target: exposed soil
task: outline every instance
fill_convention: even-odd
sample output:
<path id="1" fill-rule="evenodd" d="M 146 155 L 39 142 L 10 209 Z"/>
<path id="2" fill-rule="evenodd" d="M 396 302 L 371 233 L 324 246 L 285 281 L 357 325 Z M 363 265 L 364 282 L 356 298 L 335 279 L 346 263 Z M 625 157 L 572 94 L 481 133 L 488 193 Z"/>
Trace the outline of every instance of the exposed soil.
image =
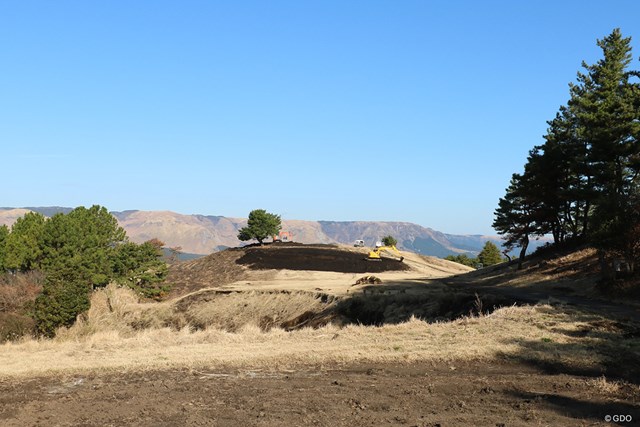
<path id="1" fill-rule="evenodd" d="M 303 245 L 276 245 L 272 246 L 256 247 L 247 248 L 243 256 L 237 260 L 237 263 L 249 266 L 254 269 L 279 269 L 325 271 L 345 273 L 377 273 L 387 271 L 401 271 L 410 270 L 409 266 L 395 259 L 383 258 L 377 261 L 368 261 L 366 255 L 360 252 L 347 251 L 336 246 L 326 245 L 317 245 L 313 246 Z"/>
<path id="2" fill-rule="evenodd" d="M 207 256 L 190 261 L 175 264 L 170 266 L 167 282 L 171 284 L 172 288 L 169 297 L 184 295 L 197 290 L 208 287 L 218 287 L 239 280 L 243 280 L 247 275 L 246 269 L 236 262 L 244 253 L 242 249 L 228 249 Z"/>
<path id="3" fill-rule="evenodd" d="M 174 264 L 170 268 L 167 280 L 172 286 L 169 298 L 187 294 L 205 288 L 217 288 L 233 282 L 251 279 L 269 279 L 269 270 L 301 270 L 352 273 L 378 273 L 388 271 L 403 271 L 410 270 L 410 266 L 391 258 L 383 258 L 379 261 L 368 261 L 362 252 L 346 250 L 334 245 L 305 245 L 298 243 L 281 243 L 261 246 L 253 245 L 241 248 L 232 248 L 190 261 Z"/>
<path id="4" fill-rule="evenodd" d="M 622 414 L 632 416 L 631 425 L 640 418 L 638 387 L 626 386 L 612 393 L 594 387 L 593 378 L 562 374 L 549 375 L 532 368 L 508 363 L 494 362 L 489 364 L 462 364 L 360 365 L 328 370 L 316 367 L 293 371 L 207 371 L 171 371 L 110 375 L 82 375 L 5 381 L 0 384 L 0 424 L 7 426 L 204 426 L 297 426 L 308 425 L 331 426 L 449 426 L 612 425 L 604 421 L 606 415 Z"/>

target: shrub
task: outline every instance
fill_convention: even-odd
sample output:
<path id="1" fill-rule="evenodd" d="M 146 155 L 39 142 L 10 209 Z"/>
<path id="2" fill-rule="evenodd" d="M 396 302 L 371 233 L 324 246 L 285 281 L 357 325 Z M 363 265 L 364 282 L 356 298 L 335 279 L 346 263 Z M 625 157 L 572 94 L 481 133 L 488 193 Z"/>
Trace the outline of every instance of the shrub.
<path id="1" fill-rule="evenodd" d="M 388 235 L 384 237 L 383 236 L 382 241 L 383 245 L 388 246 L 394 246 L 398 243 L 396 238 L 392 237 L 394 236 Z"/>
<path id="2" fill-rule="evenodd" d="M 0 343 L 11 340 L 17 339 L 25 335 L 32 333 L 34 329 L 34 321 L 27 315 L 15 313 L 0 313 Z"/>
<path id="3" fill-rule="evenodd" d="M 92 287 L 89 279 L 78 274 L 78 270 L 72 267 L 68 267 L 48 274 L 42 292 L 36 299 L 33 314 L 37 334 L 42 336 L 53 337 L 56 329 L 62 326 L 71 326 L 78 315 L 86 311 L 90 306 L 89 293 Z"/>

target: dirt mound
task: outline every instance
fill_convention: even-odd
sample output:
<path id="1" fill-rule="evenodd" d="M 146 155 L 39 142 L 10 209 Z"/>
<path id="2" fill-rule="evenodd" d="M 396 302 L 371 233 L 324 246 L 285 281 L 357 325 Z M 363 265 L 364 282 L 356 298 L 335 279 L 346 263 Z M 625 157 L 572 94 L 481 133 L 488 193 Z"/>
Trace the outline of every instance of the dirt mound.
<path id="1" fill-rule="evenodd" d="M 188 295 L 176 301 L 173 307 L 172 318 L 185 323 L 172 325 L 181 327 L 187 324 L 194 329 L 204 329 L 214 327 L 228 331 L 236 332 L 242 329 L 245 325 L 252 324 L 259 326 L 262 330 L 268 330 L 276 326 L 290 331 L 304 326 L 320 327 L 337 318 L 334 307 L 339 298 L 334 296 L 316 292 L 292 291 L 230 291 L 209 289 Z"/>
<path id="2" fill-rule="evenodd" d="M 247 274 L 246 269 L 236 262 L 245 252 L 241 249 L 228 249 L 207 256 L 190 261 L 175 264 L 170 266 L 167 282 L 172 285 L 170 296 L 176 296 L 183 295 L 208 287 L 217 287 L 246 278 Z"/>
<path id="3" fill-rule="evenodd" d="M 269 279 L 272 270 L 304 270 L 349 273 L 378 273 L 386 271 L 403 271 L 410 270 L 409 266 L 396 260 L 384 258 L 380 261 L 366 261 L 366 254 L 341 248 L 334 245 L 306 245 L 298 243 L 282 243 L 261 246 L 253 245 L 241 248 L 232 248 L 190 261 L 171 265 L 167 280 L 172 286 L 170 297 L 181 296 L 205 288 L 214 288 L 238 281 L 247 280 Z"/>
<path id="4" fill-rule="evenodd" d="M 286 245 L 273 245 L 275 246 L 252 247 L 246 249 L 244 255 L 237 260 L 239 264 L 248 266 L 253 269 L 279 269 L 325 271 L 345 273 L 377 273 L 387 271 L 403 271 L 410 270 L 409 266 L 394 259 L 383 258 L 378 261 L 366 261 L 366 255 L 360 252 L 349 251 L 333 245 L 298 245 L 294 246 Z"/>

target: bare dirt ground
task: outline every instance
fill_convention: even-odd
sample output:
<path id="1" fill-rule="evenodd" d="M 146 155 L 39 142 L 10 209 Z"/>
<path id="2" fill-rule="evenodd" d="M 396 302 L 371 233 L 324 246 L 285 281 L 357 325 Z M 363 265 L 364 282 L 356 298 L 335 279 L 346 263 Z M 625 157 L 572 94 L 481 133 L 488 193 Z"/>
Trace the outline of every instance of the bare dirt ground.
<path id="1" fill-rule="evenodd" d="M 88 318 L 54 341 L 7 344 L 0 349 L 0 426 L 307 426 L 577 426 L 610 425 L 605 416 L 623 415 L 632 419 L 617 425 L 636 425 L 640 417 L 640 319 L 634 307 L 596 300 L 580 307 L 590 291 L 580 291 L 594 279 L 581 268 L 591 265 L 590 253 L 528 265 L 523 272 L 506 266 L 465 274 L 468 268 L 437 259 L 407 253 L 403 270 L 385 269 L 361 272 L 357 267 L 366 251 L 353 248 L 317 247 L 292 255 L 292 246 L 259 248 L 247 258 L 252 249 L 226 251 L 176 266 L 171 273 L 176 298 L 161 304 L 141 304 L 113 289 L 94 296 Z M 295 327 L 290 333 L 282 319 L 300 319 L 330 310 L 331 316 L 342 315 L 346 324 L 333 323 L 316 329 Z M 381 284 L 354 284 L 364 274 L 376 274 Z M 543 306 L 510 307 L 510 302 L 546 302 Z M 469 306 L 482 315 L 448 321 L 470 312 Z M 494 301 L 507 306 L 492 313 Z M 295 268 L 286 268 L 286 259 L 294 259 Z"/>
<path id="2" fill-rule="evenodd" d="M 0 424 L 7 426 L 126 426 L 299 426 L 308 425 L 331 426 L 452 426 L 611 425 L 605 422 L 605 415 L 629 414 L 637 420 L 640 415 L 638 390 L 614 388 L 608 391 L 595 380 L 564 374 L 549 375 L 531 368 L 509 363 L 451 364 L 444 365 L 422 364 L 368 364 L 333 368 L 321 367 L 292 371 L 208 371 L 164 371 L 117 375 L 82 375 L 50 378 L 19 382 L 3 382 L 0 386 Z"/>

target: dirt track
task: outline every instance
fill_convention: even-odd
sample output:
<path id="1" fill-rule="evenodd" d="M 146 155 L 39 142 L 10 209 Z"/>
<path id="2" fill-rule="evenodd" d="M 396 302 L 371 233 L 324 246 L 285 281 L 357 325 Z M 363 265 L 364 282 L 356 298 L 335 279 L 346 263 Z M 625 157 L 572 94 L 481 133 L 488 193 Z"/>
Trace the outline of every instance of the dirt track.
<path id="1" fill-rule="evenodd" d="M 531 368 L 496 362 L 490 364 L 460 365 L 359 365 L 337 370 L 310 369 L 299 371 L 194 372 L 182 371 L 151 372 L 105 376 L 81 376 L 9 382 L 0 384 L 0 424 L 7 426 L 74 426 L 196 426 L 200 425 L 223 426 L 379 426 L 383 425 L 442 426 L 607 425 L 603 418 L 608 414 L 629 414 L 636 420 L 640 419 L 639 396 L 625 390 L 623 399 L 618 395 L 602 395 L 589 383 L 592 379 L 567 375 L 547 375 Z"/>

